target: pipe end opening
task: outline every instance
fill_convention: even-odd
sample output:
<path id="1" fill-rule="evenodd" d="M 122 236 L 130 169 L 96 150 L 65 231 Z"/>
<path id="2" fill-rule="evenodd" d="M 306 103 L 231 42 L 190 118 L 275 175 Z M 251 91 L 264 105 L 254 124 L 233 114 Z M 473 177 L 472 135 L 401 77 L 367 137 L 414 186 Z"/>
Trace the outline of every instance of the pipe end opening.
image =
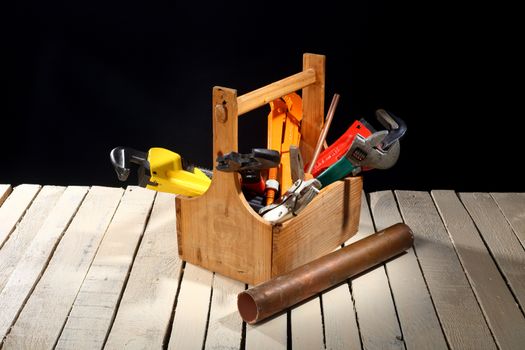
<path id="1" fill-rule="evenodd" d="M 258 314 L 257 306 L 253 298 L 246 292 L 243 292 L 238 295 L 237 303 L 239 312 L 243 320 L 249 324 L 253 324 L 256 322 Z"/>

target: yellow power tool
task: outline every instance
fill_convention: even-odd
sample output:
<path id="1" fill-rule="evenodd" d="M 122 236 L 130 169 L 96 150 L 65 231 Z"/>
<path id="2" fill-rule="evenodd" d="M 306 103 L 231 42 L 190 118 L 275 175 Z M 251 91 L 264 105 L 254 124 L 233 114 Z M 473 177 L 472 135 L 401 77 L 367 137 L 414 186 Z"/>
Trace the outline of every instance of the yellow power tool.
<path id="1" fill-rule="evenodd" d="M 155 191 L 173 193 L 192 197 L 202 195 L 209 187 L 211 183 L 211 171 L 188 165 L 180 155 L 167 149 L 159 148 L 152 148 L 146 153 L 131 148 L 117 147 L 110 152 L 110 159 L 120 181 L 126 181 L 130 173 L 130 167 L 131 163 L 139 165 L 138 174 L 139 185 Z"/>

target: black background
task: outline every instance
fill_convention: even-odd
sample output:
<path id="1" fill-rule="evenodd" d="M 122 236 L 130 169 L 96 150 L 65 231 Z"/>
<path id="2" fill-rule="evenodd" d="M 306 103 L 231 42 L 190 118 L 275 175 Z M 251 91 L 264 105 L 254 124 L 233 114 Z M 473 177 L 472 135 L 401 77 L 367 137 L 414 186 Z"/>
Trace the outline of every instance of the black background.
<path id="1" fill-rule="evenodd" d="M 124 145 L 145 151 L 154 146 L 170 148 L 198 165 L 212 167 L 211 90 L 214 85 L 236 88 L 239 95 L 301 70 L 303 51 L 327 55 L 326 110 L 335 91 L 342 95 L 328 139 L 333 142 L 355 119 L 363 117 L 375 124 L 373 113 L 378 107 L 391 110 L 409 124 L 399 162 L 392 170 L 365 173 L 366 190 L 448 188 L 464 191 L 525 191 L 523 175 L 518 169 L 522 162 L 524 117 L 519 105 L 522 99 L 520 52 L 523 44 L 512 9 L 501 5 L 434 2 L 372 1 L 308 2 L 219 2 L 179 1 L 166 4 L 152 3 L 140 5 L 84 2 L 18 4 L 5 11 L 4 50 L 3 79 L 7 92 L 0 122 L 2 159 L 0 167 L 0 183 L 80 184 L 120 186 L 109 162 L 108 153 L 115 146 Z M 264 107 L 240 119 L 240 151 L 265 146 L 265 119 L 269 109 Z"/>

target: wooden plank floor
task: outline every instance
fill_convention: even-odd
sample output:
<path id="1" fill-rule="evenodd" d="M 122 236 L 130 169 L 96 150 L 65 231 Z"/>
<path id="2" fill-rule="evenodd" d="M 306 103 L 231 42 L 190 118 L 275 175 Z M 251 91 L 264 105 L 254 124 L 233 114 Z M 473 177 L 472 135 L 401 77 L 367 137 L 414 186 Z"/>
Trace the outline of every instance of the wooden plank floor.
<path id="1" fill-rule="evenodd" d="M 237 313 L 236 295 L 249 286 L 179 260 L 177 249 L 174 196 L 134 187 L 124 189 L 101 187 L 19 185 L 0 184 L 0 348 L 6 349 L 379 349 L 525 349 L 525 193 L 456 193 L 452 191 L 380 191 L 363 196 L 359 233 L 344 244 L 348 244 L 402 220 L 414 230 L 415 244 L 407 253 L 342 284 L 259 325 L 245 325 Z"/>

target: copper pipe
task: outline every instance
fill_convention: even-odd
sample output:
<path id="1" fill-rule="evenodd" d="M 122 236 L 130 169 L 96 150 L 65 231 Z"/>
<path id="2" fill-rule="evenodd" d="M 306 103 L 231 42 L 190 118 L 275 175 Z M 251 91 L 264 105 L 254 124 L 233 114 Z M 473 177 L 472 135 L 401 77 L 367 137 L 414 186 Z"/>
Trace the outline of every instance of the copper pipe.
<path id="1" fill-rule="evenodd" d="M 337 105 L 339 101 L 340 95 L 336 93 L 334 95 L 325 120 L 325 124 L 318 139 L 312 158 L 306 171 L 306 173 L 311 173 L 314 166 L 320 153 L 327 136 L 327 134 L 334 116 Z"/>
<path id="2" fill-rule="evenodd" d="M 239 312 L 243 320 L 250 324 L 254 324 L 290 307 L 376 265 L 399 254 L 412 246 L 414 237 L 411 229 L 405 224 L 399 223 L 381 231 L 299 267 L 283 275 L 274 278 L 239 294 L 237 303 Z"/>

